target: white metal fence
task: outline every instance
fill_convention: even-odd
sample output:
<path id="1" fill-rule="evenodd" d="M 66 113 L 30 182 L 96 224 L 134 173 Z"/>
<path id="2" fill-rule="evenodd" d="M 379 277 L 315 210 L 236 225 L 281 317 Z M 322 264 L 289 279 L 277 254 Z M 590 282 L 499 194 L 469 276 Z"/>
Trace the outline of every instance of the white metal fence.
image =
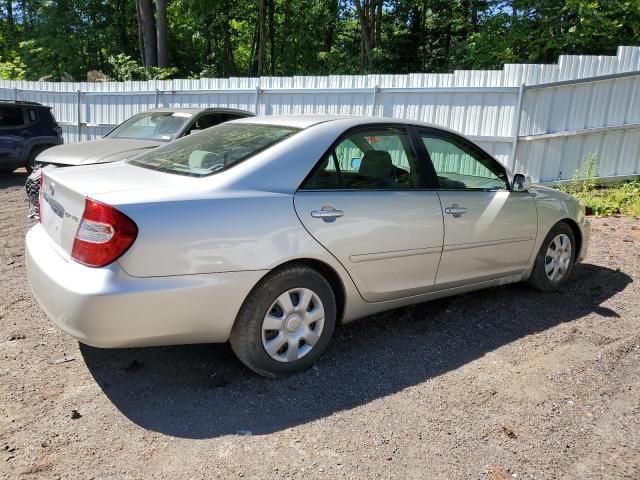
<path id="1" fill-rule="evenodd" d="M 457 71 L 451 74 L 434 74 L 243 78 L 93 83 L 57 83 L 14 81 L 0 81 L 0 98 L 36 101 L 53 107 L 54 114 L 64 128 L 66 143 L 98 138 L 133 114 L 155 107 L 221 106 L 252 111 L 261 115 L 288 114 L 342 114 L 409 118 L 428 122 L 456 130 L 473 139 L 512 169 L 531 174 L 535 181 L 547 182 L 571 178 L 589 152 L 597 153 L 601 177 L 640 175 L 640 47 L 620 47 L 616 56 L 561 56 L 555 65 L 507 65 L 500 71 Z"/>

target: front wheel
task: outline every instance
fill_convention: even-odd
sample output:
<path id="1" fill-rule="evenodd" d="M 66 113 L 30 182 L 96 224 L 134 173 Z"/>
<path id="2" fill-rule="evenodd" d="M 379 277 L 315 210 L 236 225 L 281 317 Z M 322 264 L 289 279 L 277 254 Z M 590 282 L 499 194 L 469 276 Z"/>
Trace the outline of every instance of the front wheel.
<path id="1" fill-rule="evenodd" d="M 36 168 L 36 157 L 46 149 L 48 147 L 34 147 L 30 153 L 26 163 L 25 167 L 28 173 L 32 173 Z"/>
<path id="2" fill-rule="evenodd" d="M 286 267 L 267 276 L 253 289 L 243 304 L 230 335 L 231 346 L 237 357 L 248 367 L 260 375 L 271 377 L 284 376 L 307 368 L 317 361 L 327 347 L 334 329 L 336 318 L 336 301 L 331 287 L 324 277 L 315 270 L 302 266 Z"/>
<path id="3" fill-rule="evenodd" d="M 559 290 L 568 279 L 571 273 L 577 253 L 574 233 L 570 226 L 564 222 L 560 222 L 553 227 L 546 237 L 538 253 L 531 276 L 529 280 L 529 284 L 540 291 L 550 292 Z"/>

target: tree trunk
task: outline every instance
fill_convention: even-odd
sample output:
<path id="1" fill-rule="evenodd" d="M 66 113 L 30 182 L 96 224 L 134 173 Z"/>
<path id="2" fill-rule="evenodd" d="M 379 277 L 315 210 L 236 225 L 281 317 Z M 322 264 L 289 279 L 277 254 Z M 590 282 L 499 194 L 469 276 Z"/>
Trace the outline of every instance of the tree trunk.
<path id="1" fill-rule="evenodd" d="M 142 19 L 141 15 L 140 4 L 138 0 L 136 0 L 136 10 L 137 20 L 138 30 L 137 28 L 138 34 L 138 40 L 140 56 L 141 61 L 142 65 L 146 67 L 146 63 L 144 43 L 144 38 L 142 26 Z"/>
<path id="2" fill-rule="evenodd" d="M 324 42 L 324 50 L 329 53 L 333 47 L 335 34 L 336 26 L 338 19 L 340 5 L 339 4 L 339 0 L 330 0 L 328 3 L 328 13 L 331 19 L 327 26 L 325 31 Z"/>
<path id="3" fill-rule="evenodd" d="M 157 59 L 158 67 L 164 68 L 168 67 L 167 36 L 167 14 L 166 10 L 167 6 L 167 0 L 156 0 L 156 18 L 157 40 Z"/>
<path id="4" fill-rule="evenodd" d="M 363 46 L 365 63 L 367 70 L 373 69 L 373 50 L 379 46 L 380 40 L 383 0 L 356 0 L 354 1 L 361 29 L 361 38 Z"/>
<path id="5" fill-rule="evenodd" d="M 236 75 L 236 69 L 233 48 L 232 49 L 230 30 L 230 22 L 229 17 L 227 12 L 225 16 L 224 23 L 224 53 L 225 51 L 224 60 L 224 75 L 228 77 Z"/>
<path id="6" fill-rule="evenodd" d="M 264 62 L 265 40 L 265 0 L 258 0 L 258 34 L 257 57 L 257 76 L 261 76 L 263 73 Z"/>
<path id="7" fill-rule="evenodd" d="M 276 69 L 275 41 L 274 20 L 274 0 L 268 0 L 267 4 L 268 6 L 268 29 L 269 33 L 270 53 L 270 75 L 275 75 Z"/>
<path id="8" fill-rule="evenodd" d="M 143 38 L 144 42 L 145 62 L 145 66 L 150 67 L 158 67 L 157 46 L 156 26 L 155 24 L 152 0 L 138 0 Z"/>
<path id="9" fill-rule="evenodd" d="M 6 0 L 7 20 L 10 29 L 12 28 L 14 24 L 13 9 L 13 0 Z"/>

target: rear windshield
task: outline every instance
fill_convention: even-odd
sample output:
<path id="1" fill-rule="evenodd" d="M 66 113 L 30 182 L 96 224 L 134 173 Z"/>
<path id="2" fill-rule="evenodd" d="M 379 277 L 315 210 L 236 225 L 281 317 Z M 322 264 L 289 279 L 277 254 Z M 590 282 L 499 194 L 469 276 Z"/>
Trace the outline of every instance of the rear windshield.
<path id="1" fill-rule="evenodd" d="M 300 129 L 271 125 L 241 124 L 225 123 L 188 136 L 127 161 L 131 164 L 165 172 L 199 177 L 213 174 L 225 170 L 280 141 L 296 133 Z"/>
<path id="2" fill-rule="evenodd" d="M 139 114 L 133 116 L 111 131 L 107 136 L 108 138 L 141 139 L 154 140 L 166 142 L 172 141 L 193 115 L 191 113 L 181 112 L 161 112 L 153 111 Z"/>

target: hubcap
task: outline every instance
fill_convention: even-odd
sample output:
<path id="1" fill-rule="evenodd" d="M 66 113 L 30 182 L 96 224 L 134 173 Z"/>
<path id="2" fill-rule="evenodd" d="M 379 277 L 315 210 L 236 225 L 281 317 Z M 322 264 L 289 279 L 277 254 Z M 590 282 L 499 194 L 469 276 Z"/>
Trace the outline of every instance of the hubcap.
<path id="1" fill-rule="evenodd" d="M 564 234 L 559 234 L 550 242 L 545 257 L 545 272 L 548 279 L 554 282 L 560 281 L 566 275 L 572 260 L 572 249 L 571 242 L 568 236 Z"/>
<path id="2" fill-rule="evenodd" d="M 310 289 L 304 288 L 294 288 L 283 293 L 273 302 L 263 320 L 262 325 L 262 346 L 271 358 L 281 362 L 290 362 L 300 359 L 311 351 L 319 339 L 324 325 L 324 308 L 318 295 Z"/>

